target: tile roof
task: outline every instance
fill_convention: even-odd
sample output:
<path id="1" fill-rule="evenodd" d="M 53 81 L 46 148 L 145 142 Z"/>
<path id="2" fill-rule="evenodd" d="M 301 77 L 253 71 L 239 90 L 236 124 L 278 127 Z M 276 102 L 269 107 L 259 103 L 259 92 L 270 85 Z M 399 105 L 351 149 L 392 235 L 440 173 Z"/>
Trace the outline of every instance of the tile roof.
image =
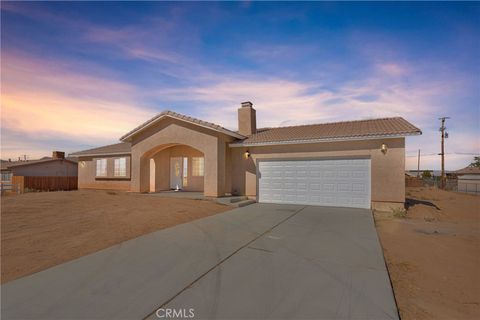
<path id="1" fill-rule="evenodd" d="M 129 154 L 131 151 L 131 144 L 128 142 L 123 142 L 115 144 L 100 147 L 81 151 L 75 152 L 68 155 L 71 156 L 75 156 L 73 157 L 92 155 L 108 155 L 113 154 L 111 155 L 120 154 Z"/>
<path id="2" fill-rule="evenodd" d="M 457 175 L 476 174 L 474 175 L 480 174 L 480 168 L 478 167 L 469 167 L 471 166 L 458 170 L 453 173 L 456 173 Z"/>
<path id="3" fill-rule="evenodd" d="M 216 124 L 208 122 L 188 116 L 184 115 L 171 111 L 167 110 L 167 111 L 162 112 L 139 126 L 124 135 L 119 139 L 122 141 L 127 141 L 131 136 L 140 131 L 164 117 L 169 117 L 200 125 L 201 126 L 206 127 L 225 134 L 241 139 L 246 137 L 235 131 L 230 130 Z"/>
<path id="4" fill-rule="evenodd" d="M 307 141 L 337 140 L 357 138 L 364 138 L 382 136 L 394 136 L 417 135 L 422 131 L 401 117 L 394 118 L 388 118 L 340 122 L 319 124 L 305 125 L 260 129 L 254 134 L 240 142 L 231 144 L 244 145 L 287 143 L 298 143 Z"/>

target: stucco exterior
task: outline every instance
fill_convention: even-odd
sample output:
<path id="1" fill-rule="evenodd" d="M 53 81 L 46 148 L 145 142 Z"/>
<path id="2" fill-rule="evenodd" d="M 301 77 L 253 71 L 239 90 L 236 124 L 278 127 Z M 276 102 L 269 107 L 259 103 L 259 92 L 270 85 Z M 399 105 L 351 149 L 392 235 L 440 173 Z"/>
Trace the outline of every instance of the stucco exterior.
<path id="1" fill-rule="evenodd" d="M 257 159 L 306 159 L 367 157 L 371 159 L 371 182 L 372 208 L 387 209 L 403 205 L 405 198 L 404 170 L 405 166 L 405 138 L 396 138 L 394 139 L 366 140 L 328 142 L 309 144 L 283 145 L 252 147 L 231 148 L 232 170 L 232 193 L 252 197 L 257 197 Z M 380 150 L 383 143 L 387 144 L 388 150 L 385 154 Z M 250 154 L 249 158 L 245 159 L 244 154 L 247 149 Z"/>
<path id="2" fill-rule="evenodd" d="M 170 159 L 176 157 L 187 158 L 188 163 L 187 168 L 186 182 L 182 186 L 182 190 L 187 191 L 195 191 L 199 192 L 204 190 L 204 176 L 193 176 L 192 167 L 192 157 L 204 157 L 203 153 L 191 147 L 184 145 L 177 145 L 175 146 L 169 147 L 160 151 L 152 157 L 155 164 L 153 172 L 150 169 L 150 180 L 154 179 L 155 185 L 154 190 L 149 190 L 156 192 L 161 191 L 170 190 Z"/>
<path id="3" fill-rule="evenodd" d="M 131 175 L 131 191 L 136 192 L 148 192 L 150 189 L 150 159 L 154 158 L 157 153 L 174 146 L 181 145 L 192 148 L 203 154 L 205 159 L 204 178 L 204 186 L 203 190 L 205 195 L 214 197 L 223 196 L 226 192 L 226 161 L 228 144 L 233 141 L 233 138 L 218 132 L 174 119 L 165 119 L 160 123 L 132 137 L 131 158 L 132 158 Z M 167 184 L 164 182 L 157 188 L 162 188 Z M 166 177 L 166 173 L 160 176 Z M 164 158 L 163 163 L 166 163 Z"/>
<path id="4" fill-rule="evenodd" d="M 184 191 L 203 191 L 205 196 L 216 197 L 233 194 L 257 198 L 258 183 L 257 170 L 259 160 L 289 159 L 294 160 L 337 158 L 367 158 L 371 160 L 371 207 L 380 210 L 389 210 L 403 206 L 405 199 L 404 171 L 405 165 L 405 134 L 421 134 L 420 130 L 401 118 L 389 118 L 373 120 L 362 120 L 361 125 L 356 122 L 344 122 L 321 127 L 304 126 L 294 127 L 256 129 L 256 113 L 251 104 L 246 101 L 239 110 L 238 115 L 239 132 L 235 132 L 211 123 L 167 111 L 151 119 L 122 137 L 123 143 L 99 148 L 104 152 L 108 149 L 116 155 L 97 155 L 108 160 L 108 177 L 95 177 L 95 164 L 96 156 L 79 156 L 79 188 L 95 188 L 128 190 L 134 192 L 157 192 L 171 189 L 172 167 L 178 168 L 178 162 L 171 162 L 173 158 L 188 160 L 188 170 L 186 179 L 182 180 Z M 127 156 L 127 176 L 123 178 L 113 177 L 113 160 L 120 156 Z M 192 157 L 204 157 L 204 175 L 195 177 L 192 173 Z M 341 133 L 344 127 L 348 134 L 354 134 L 353 138 L 314 139 L 336 130 Z M 260 138 L 279 139 L 285 135 L 297 135 L 301 133 L 311 141 L 301 139 L 258 142 Z M 119 149 L 128 147 L 128 152 L 123 155 L 118 155 Z M 398 134 L 391 134 L 392 130 L 400 130 Z M 172 179 L 179 179 L 176 174 Z"/>
<path id="5" fill-rule="evenodd" d="M 125 155 L 106 156 L 96 157 L 79 157 L 78 168 L 78 189 L 106 189 L 130 191 L 131 173 L 131 156 L 127 154 Z M 114 159 L 124 157 L 126 158 L 126 166 L 127 172 L 125 177 L 114 177 Z M 103 177 L 96 177 L 96 159 L 107 158 L 107 176 Z"/>

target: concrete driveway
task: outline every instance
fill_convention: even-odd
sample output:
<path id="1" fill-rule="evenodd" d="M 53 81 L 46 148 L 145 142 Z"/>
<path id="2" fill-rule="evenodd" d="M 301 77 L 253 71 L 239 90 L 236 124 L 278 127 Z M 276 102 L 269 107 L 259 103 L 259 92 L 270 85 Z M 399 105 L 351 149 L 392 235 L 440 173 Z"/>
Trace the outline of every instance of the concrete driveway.
<path id="1" fill-rule="evenodd" d="M 156 312 L 162 306 L 159 315 L 165 315 L 169 309 L 182 310 L 183 315 L 189 316 L 188 310 L 193 307 L 194 319 L 252 318 L 379 319 L 398 319 L 392 291 L 371 214 L 369 210 L 302 206 L 255 204 L 146 235 L 18 280 L 2 285 L 2 319 L 157 319 Z"/>

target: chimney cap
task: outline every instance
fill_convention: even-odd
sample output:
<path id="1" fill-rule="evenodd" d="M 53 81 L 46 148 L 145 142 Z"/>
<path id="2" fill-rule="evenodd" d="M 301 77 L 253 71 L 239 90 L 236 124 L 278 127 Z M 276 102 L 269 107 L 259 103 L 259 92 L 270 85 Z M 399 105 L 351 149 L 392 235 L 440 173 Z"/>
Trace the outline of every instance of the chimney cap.
<path id="1" fill-rule="evenodd" d="M 65 157 L 65 152 L 61 151 L 53 151 L 52 154 L 52 158 L 55 159 L 64 159 Z"/>
<path id="2" fill-rule="evenodd" d="M 241 102 L 241 107 L 253 107 L 253 106 L 252 102 L 248 101 L 244 102 Z"/>

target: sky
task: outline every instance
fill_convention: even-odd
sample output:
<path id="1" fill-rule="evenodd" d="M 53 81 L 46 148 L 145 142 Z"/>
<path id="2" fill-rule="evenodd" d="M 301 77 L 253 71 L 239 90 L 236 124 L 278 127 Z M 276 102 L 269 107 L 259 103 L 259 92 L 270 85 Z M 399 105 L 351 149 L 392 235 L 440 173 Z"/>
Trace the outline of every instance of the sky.
<path id="1" fill-rule="evenodd" d="M 422 129 L 424 135 L 406 138 L 406 168 L 417 169 L 417 150 L 421 148 L 421 169 L 440 169 L 440 116 L 450 116 L 447 121 L 446 170 L 455 170 L 467 166 L 480 149 L 480 2 L 351 3 L 319 2 L 290 3 L 284 2 L 143 2 L 78 2 L 72 3 L 52 2 L 34 3 L 1 1 L 1 159 L 16 158 L 25 155 L 32 159 L 51 154 L 52 149 L 72 152 L 117 142 L 122 135 L 163 110 L 170 110 L 219 124 L 237 130 L 237 110 L 242 101 L 252 101 L 257 111 L 257 127 L 266 127 L 400 116 Z"/>

